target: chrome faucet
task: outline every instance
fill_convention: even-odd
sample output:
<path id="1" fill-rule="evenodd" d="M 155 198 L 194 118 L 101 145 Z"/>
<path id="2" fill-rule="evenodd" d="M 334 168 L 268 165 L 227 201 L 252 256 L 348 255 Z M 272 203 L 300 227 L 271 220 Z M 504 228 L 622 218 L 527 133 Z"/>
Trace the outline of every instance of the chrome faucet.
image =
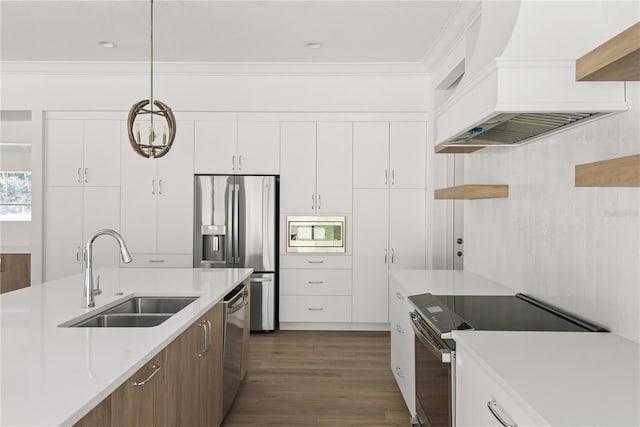
<path id="1" fill-rule="evenodd" d="M 130 254 L 122 237 L 118 232 L 110 229 L 104 229 L 96 232 L 89 238 L 85 246 L 84 253 L 84 275 L 83 298 L 82 308 L 89 308 L 95 306 L 94 296 L 96 295 L 96 289 L 94 289 L 92 266 L 92 246 L 97 237 L 104 235 L 109 235 L 115 238 L 119 244 L 121 256 L 124 263 L 130 263 L 132 259 Z"/>

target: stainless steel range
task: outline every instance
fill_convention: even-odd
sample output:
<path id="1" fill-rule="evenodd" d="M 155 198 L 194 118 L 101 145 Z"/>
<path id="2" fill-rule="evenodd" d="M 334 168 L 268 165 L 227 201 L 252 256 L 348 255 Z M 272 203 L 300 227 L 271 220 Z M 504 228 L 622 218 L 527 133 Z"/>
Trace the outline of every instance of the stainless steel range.
<path id="1" fill-rule="evenodd" d="M 447 337 L 452 330 L 540 331 L 603 332 L 607 330 L 569 314 L 524 294 L 517 294 L 513 296 L 443 295 L 422 294 L 408 297 L 409 301 L 416 309 L 410 314 L 415 335 L 416 417 L 413 421 L 414 426 L 445 427 L 455 426 L 455 342 Z"/>

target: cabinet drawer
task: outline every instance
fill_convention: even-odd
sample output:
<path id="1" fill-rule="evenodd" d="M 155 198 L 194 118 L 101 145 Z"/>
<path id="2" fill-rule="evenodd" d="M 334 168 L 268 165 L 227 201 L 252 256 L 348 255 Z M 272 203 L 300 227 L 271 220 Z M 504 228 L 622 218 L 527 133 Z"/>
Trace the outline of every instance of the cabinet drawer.
<path id="1" fill-rule="evenodd" d="M 280 268 L 304 268 L 315 269 L 319 268 L 334 269 L 351 269 L 352 265 L 352 261 L 351 256 L 335 255 L 337 256 L 319 255 L 280 255 Z"/>
<path id="2" fill-rule="evenodd" d="M 145 254 L 133 253 L 131 262 L 127 264 L 123 263 L 120 259 L 120 267 L 131 268 L 192 268 L 193 259 L 191 254 Z"/>
<path id="3" fill-rule="evenodd" d="M 351 296 L 280 296 L 280 322 L 351 322 Z"/>
<path id="4" fill-rule="evenodd" d="M 280 277 L 280 295 L 351 295 L 351 270 L 308 269 L 282 269 Z"/>

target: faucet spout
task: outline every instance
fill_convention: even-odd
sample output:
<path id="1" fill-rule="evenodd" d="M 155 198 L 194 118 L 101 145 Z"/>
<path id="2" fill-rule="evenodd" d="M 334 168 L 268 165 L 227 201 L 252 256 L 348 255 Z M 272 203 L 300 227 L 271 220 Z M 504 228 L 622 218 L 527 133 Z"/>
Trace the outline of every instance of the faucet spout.
<path id="1" fill-rule="evenodd" d="M 92 246 L 94 241 L 101 235 L 108 235 L 114 238 L 118 242 L 122 259 L 124 263 L 130 263 L 132 260 L 131 256 L 122 236 L 114 230 L 108 229 L 101 229 L 90 236 L 85 246 L 84 253 L 84 275 L 83 298 L 83 308 L 95 307 L 95 301 L 94 297 L 95 293 L 92 268 Z"/>

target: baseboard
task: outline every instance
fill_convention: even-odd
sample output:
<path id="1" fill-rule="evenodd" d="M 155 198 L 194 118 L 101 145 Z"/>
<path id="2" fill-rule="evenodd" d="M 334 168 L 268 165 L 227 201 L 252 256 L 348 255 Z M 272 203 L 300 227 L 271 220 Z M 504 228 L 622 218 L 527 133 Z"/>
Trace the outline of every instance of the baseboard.
<path id="1" fill-rule="evenodd" d="M 340 331 L 340 330 L 347 331 L 389 331 L 390 327 L 389 323 L 324 323 L 302 322 L 280 322 L 280 330 L 317 330 Z"/>

